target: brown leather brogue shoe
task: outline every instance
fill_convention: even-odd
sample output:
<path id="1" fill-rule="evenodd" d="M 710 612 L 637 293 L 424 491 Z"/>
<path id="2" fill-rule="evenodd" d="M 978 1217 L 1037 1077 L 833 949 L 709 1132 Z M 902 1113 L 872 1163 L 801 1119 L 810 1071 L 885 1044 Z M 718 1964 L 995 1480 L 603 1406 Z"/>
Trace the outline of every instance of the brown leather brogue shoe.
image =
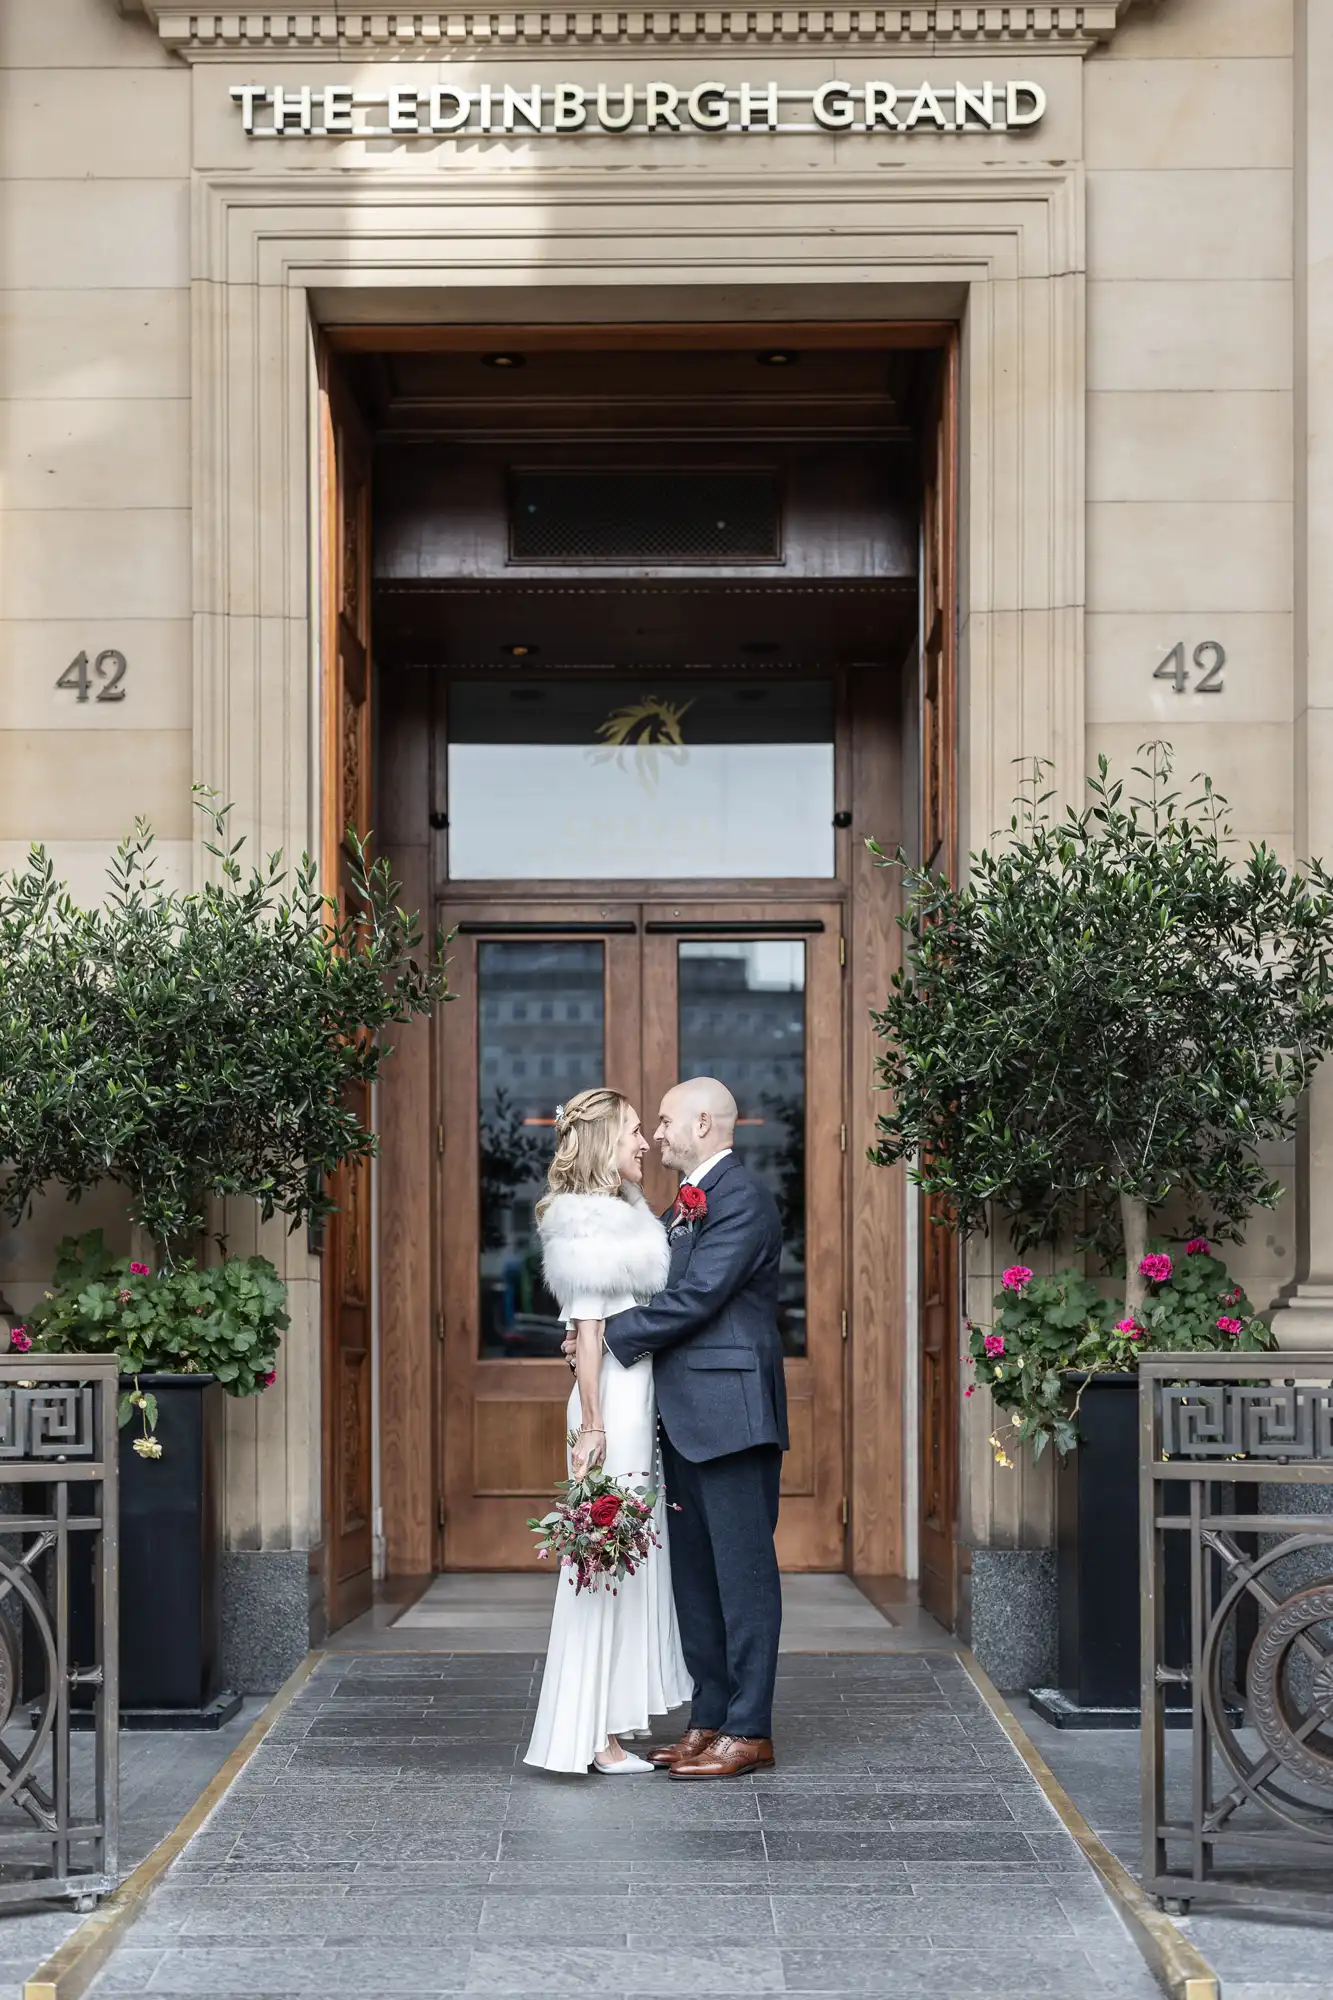
<path id="1" fill-rule="evenodd" d="M 658 1746 L 649 1753 L 648 1761 L 658 1768 L 670 1770 L 681 1758 L 693 1758 L 708 1748 L 717 1736 L 717 1731 L 695 1728 L 690 1728 L 678 1741 L 670 1745 Z"/>
<path id="2" fill-rule="evenodd" d="M 691 1757 L 678 1759 L 668 1766 L 669 1777 L 683 1781 L 735 1777 L 755 1770 L 774 1767 L 775 1759 L 772 1741 L 766 1738 L 742 1738 L 718 1733 L 704 1750 Z"/>

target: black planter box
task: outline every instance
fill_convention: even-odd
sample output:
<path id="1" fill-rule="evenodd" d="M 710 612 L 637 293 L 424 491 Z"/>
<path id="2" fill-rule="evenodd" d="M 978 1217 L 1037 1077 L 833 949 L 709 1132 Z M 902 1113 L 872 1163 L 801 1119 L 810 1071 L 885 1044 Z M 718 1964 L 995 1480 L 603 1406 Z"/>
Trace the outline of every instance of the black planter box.
<path id="1" fill-rule="evenodd" d="M 1138 1377 L 1103 1374 L 1086 1378 L 1079 1408 L 1079 1445 L 1060 1462 L 1057 1477 L 1057 1577 L 1059 1608 L 1058 1688 L 1031 1690 L 1030 1703 L 1045 1720 L 1064 1727 L 1135 1728 L 1140 1714 L 1140 1611 L 1138 1465 Z M 1171 1535 L 1166 1550 L 1165 1657 L 1170 1666 L 1188 1666 L 1188 1537 Z M 1159 1491 L 1165 1513 L 1186 1512 L 1188 1503 L 1184 1483 L 1167 1482 Z M 1189 1689 L 1170 1688 L 1167 1705 L 1182 1708 L 1181 1723 L 1189 1722 Z"/>
<path id="2" fill-rule="evenodd" d="M 222 1543 L 221 1453 L 224 1391 L 211 1374 L 140 1375 L 139 1386 L 156 1397 L 161 1459 L 143 1459 L 133 1449 L 133 1440 L 143 1433 L 138 1411 L 120 1433 L 120 1698 L 122 1726 L 132 1728 L 212 1728 L 231 1718 L 239 1706 L 239 1696 L 221 1693 L 220 1554 Z M 71 1612 L 77 1657 L 90 1657 L 92 1606 L 91 1577 L 71 1577 Z M 122 1393 L 134 1385 L 122 1378 Z"/>

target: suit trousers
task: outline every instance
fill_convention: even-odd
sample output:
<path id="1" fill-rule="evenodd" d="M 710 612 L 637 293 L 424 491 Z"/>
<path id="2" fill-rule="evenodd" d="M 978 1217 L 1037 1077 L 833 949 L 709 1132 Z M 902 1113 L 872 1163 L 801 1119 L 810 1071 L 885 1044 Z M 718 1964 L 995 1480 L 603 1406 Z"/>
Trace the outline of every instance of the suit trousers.
<path id="1" fill-rule="evenodd" d="M 666 1499 L 680 1511 L 668 1514 L 673 1589 L 683 1653 L 694 1684 L 691 1726 L 747 1737 L 769 1737 L 782 1610 L 780 1577 L 774 1544 L 782 1455 L 778 1445 L 760 1445 L 703 1462 L 692 1462 L 678 1453 L 662 1430 Z"/>

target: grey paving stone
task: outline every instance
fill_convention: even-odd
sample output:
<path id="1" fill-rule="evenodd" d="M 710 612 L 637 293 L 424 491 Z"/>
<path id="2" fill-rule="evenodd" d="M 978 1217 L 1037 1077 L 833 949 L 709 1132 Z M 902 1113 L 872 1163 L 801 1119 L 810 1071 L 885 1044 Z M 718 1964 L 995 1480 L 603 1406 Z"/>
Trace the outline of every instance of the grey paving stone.
<path id="1" fill-rule="evenodd" d="M 710 1946 L 661 1951 L 554 1948 L 488 1947 L 479 1944 L 473 1951 L 465 1991 L 515 1994 L 542 1988 L 550 1993 L 661 1994 L 682 2000 L 689 1996 L 776 1993 L 784 1992 L 783 1965 L 777 1949 Z"/>
<path id="2" fill-rule="evenodd" d="M 1089 1994 L 1109 1991 L 1090 1962 L 1082 1953 L 1040 1954 L 1029 1949 L 1010 1951 L 983 1959 L 981 1955 L 874 1948 L 862 1950 L 783 1950 L 783 1968 L 787 1991 L 929 1996 L 1037 1995 L 1060 1996 L 1060 2000 L 1085 2000 Z M 1157 1987 L 1145 1970 L 1136 1992 L 1121 1991 L 1116 2000 L 1161 2000 Z"/>
<path id="3" fill-rule="evenodd" d="M 611 1784 L 591 1779 L 567 1788 L 519 1781 L 508 1795 L 508 1822 L 514 1826 L 574 1824 L 585 1822 L 602 1828 L 625 1821 L 647 1820 L 660 1825 L 665 1814 L 673 1823 L 756 1824 L 760 1813 L 760 1793 L 740 1783 L 671 1787 L 666 1777 L 656 1776 Z"/>
<path id="4" fill-rule="evenodd" d="M 600 1890 L 585 1894 L 576 1890 L 564 1895 L 532 1894 L 520 1892 L 494 1892 L 483 1898 L 478 1929 L 483 1943 L 503 1943 L 536 1934 L 547 1940 L 571 1936 L 597 1941 L 606 1932 L 626 1933 L 630 1922 L 631 1898 L 627 1881 L 616 1893 Z"/>
<path id="5" fill-rule="evenodd" d="M 766 1890 L 720 1892 L 703 1896 L 696 1893 L 673 1893 L 636 1885 L 629 1898 L 630 1929 L 658 1948 L 667 1940 L 691 1942 L 708 1937 L 726 1937 L 740 1944 L 776 1942 L 772 1900 Z"/>
<path id="6" fill-rule="evenodd" d="M 778 1936 L 788 1943 L 821 1938 L 834 1944 L 907 1932 L 923 1935 L 944 1932 L 945 1948 L 962 1946 L 963 1940 L 950 1932 L 967 1931 L 976 1948 L 986 1950 L 994 1935 L 1055 1937 L 1074 1940 L 1076 1930 L 1070 1918 L 1046 1893 L 1013 1909 L 1007 1900 L 989 1899 L 981 1902 L 918 1897 L 905 1883 L 898 1893 L 774 1893 L 772 1903 Z"/>
<path id="7" fill-rule="evenodd" d="M 753 1832 L 737 1828 L 684 1828 L 663 1826 L 645 1844 L 646 1852 L 631 1855 L 631 1865 L 636 1868 L 673 1860 L 688 1861 L 708 1865 L 747 1861 L 762 1865 L 765 1858 L 763 1837 L 756 1826 Z M 503 1833 L 500 1858 L 509 1861 L 568 1863 L 568 1849 L 550 1833 L 519 1830 Z"/>
<path id="8" fill-rule="evenodd" d="M 434 1861 L 477 1862 L 498 1859 L 500 1836 L 498 1828 L 446 1832 L 413 1828 L 347 1832 L 337 1828 L 308 1828 L 281 1834 L 241 1834 L 230 1858 L 239 1866 L 355 1864 L 370 1859 L 382 1866 L 428 1864 Z"/>
<path id="9" fill-rule="evenodd" d="M 325 1996 L 461 1991 L 466 1985 L 471 1955 L 470 1943 L 455 1955 L 432 1948 L 380 1947 L 374 1945 L 245 1947 L 229 1944 L 139 1954 L 131 1945 L 118 1952 L 97 1987 L 98 1993 L 209 1993 L 251 1996 L 278 1990 Z"/>
<path id="10" fill-rule="evenodd" d="M 215 1892 L 204 1892 L 175 1934 L 192 1947 L 203 1937 L 240 1941 L 260 1935 L 289 1939 L 368 1938 L 415 1941 L 474 1933 L 478 1930 L 484 1899 L 480 1891 L 469 1895 L 443 1894 L 435 1889 L 409 1893 L 358 1890 L 355 1894 L 324 1892 L 302 1899 L 254 1897 L 233 1891 L 222 1901 Z M 135 1939 L 143 1941 L 143 1924 L 135 1928 Z"/>
<path id="11" fill-rule="evenodd" d="M 912 1792 L 887 1792 L 856 1793 L 811 1791 L 802 1796 L 789 1794 L 775 1800 L 766 1795 L 756 1802 L 764 1827 L 784 1828 L 868 1824 L 888 1825 L 894 1822 L 928 1822 L 941 1825 L 981 1823 L 1014 1826 L 1014 1816 L 1005 1801 L 990 1791 L 956 1793 L 928 1788 Z"/>
<path id="12" fill-rule="evenodd" d="M 764 1837 L 768 1857 L 774 1861 L 796 1861 L 805 1857 L 826 1863 L 846 1858 L 900 1860 L 908 1863 L 933 1861 L 991 1863 L 1032 1858 L 1024 1835 L 999 1829 L 887 1829 L 872 1827 L 834 1830 L 823 1828 L 766 1831 Z"/>

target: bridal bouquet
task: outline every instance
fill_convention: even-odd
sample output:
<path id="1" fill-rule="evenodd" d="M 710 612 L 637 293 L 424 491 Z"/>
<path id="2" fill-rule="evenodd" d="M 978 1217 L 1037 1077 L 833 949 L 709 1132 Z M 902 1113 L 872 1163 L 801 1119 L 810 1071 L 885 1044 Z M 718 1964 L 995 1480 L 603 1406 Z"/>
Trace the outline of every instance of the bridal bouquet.
<path id="1" fill-rule="evenodd" d="M 595 1468 L 582 1479 L 559 1483 L 556 1490 L 564 1495 L 548 1514 L 527 1524 L 538 1538 L 537 1559 L 545 1562 L 556 1556 L 576 1591 L 608 1586 L 615 1595 L 619 1581 L 635 1573 L 659 1539 L 652 1525 L 657 1492 L 645 1486 L 627 1487 Z"/>

